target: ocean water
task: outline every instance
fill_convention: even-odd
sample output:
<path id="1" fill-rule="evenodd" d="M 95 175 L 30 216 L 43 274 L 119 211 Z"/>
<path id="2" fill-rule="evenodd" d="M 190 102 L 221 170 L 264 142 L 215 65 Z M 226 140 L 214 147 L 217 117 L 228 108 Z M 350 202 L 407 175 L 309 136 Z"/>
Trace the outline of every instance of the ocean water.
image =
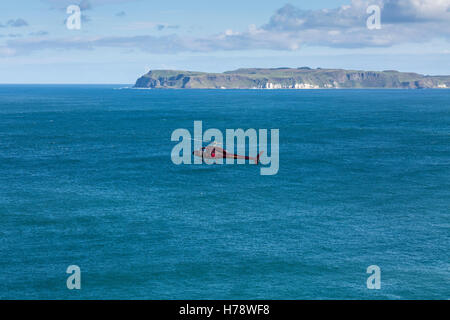
<path id="1" fill-rule="evenodd" d="M 29 86 L 1 85 L 0 90 L 0 298 L 9 299 L 449 299 L 450 292 L 450 90 L 301 90 L 297 91 L 217 90 L 116 90 L 119 86 Z M 170 141 L 171 132 L 179 127 L 193 131 L 193 120 L 203 120 L 203 128 L 278 128 L 280 132 L 280 169 L 276 176 L 261 176 L 255 165 L 173 165 L 169 155 L 175 143 Z M 70 264 L 81 267 L 81 290 L 68 290 L 66 269 Z M 375 264 L 381 268 L 381 290 L 368 290 L 366 268 Z"/>

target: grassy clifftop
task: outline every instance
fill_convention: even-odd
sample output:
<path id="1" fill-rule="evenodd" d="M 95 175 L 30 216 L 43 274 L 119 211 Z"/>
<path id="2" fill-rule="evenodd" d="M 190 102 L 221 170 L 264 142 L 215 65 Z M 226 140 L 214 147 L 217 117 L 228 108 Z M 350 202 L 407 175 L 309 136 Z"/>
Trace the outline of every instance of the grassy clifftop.
<path id="1" fill-rule="evenodd" d="M 269 69 L 257 68 L 240 69 L 221 73 L 213 73 L 171 70 L 151 70 L 136 81 L 135 88 L 174 88 L 197 89 L 300 89 L 341 88 L 407 88 L 411 89 L 430 88 L 450 88 L 450 76 L 426 76 L 415 73 L 406 73 L 393 70 L 381 71 L 368 71 L 333 69 L 312 69 L 304 67 L 301 68 L 273 68 Z"/>

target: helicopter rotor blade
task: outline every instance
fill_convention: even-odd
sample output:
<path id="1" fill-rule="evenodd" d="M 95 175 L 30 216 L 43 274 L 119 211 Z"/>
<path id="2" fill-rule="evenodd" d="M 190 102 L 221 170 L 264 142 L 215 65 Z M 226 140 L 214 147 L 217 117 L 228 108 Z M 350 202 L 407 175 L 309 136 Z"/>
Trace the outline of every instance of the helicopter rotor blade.
<path id="1" fill-rule="evenodd" d="M 203 144 L 203 142 L 206 143 L 213 143 L 213 145 L 224 145 L 221 143 L 219 143 L 215 141 L 208 141 L 210 142 L 201 140 L 190 138 L 189 138 L 190 140 L 202 142 Z"/>

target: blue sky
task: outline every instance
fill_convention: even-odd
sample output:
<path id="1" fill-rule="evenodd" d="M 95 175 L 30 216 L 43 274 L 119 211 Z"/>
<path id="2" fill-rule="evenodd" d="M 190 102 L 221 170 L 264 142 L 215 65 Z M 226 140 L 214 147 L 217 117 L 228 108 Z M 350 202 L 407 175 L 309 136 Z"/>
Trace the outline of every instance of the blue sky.
<path id="1" fill-rule="evenodd" d="M 392 69 L 430 74 L 450 74 L 450 0 L 317 0 L 313 1 L 293 0 L 287 2 L 256 0 L 207 1 L 203 0 L 179 1 L 97 0 L 5 0 L 0 5 L 0 83 L 113 83 L 130 84 L 150 69 L 177 69 L 219 72 L 245 67 L 311 67 L 380 70 Z M 67 18 L 66 7 L 74 3 L 82 8 L 81 30 L 68 30 L 64 22 Z M 367 7 L 376 3 L 381 9 L 381 29 L 369 30 L 366 25 Z"/>

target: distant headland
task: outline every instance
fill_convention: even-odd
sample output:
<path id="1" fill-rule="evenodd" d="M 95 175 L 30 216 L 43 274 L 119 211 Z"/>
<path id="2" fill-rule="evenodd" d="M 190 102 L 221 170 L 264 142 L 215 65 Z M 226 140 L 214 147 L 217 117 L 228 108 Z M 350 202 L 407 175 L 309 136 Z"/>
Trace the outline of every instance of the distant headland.
<path id="1" fill-rule="evenodd" d="M 314 89 L 377 88 L 414 89 L 437 88 L 450 88 L 450 76 L 428 76 L 415 73 L 399 72 L 394 70 L 378 71 L 366 71 L 335 69 L 329 69 L 301 67 L 302 68 L 249 68 L 221 73 L 215 73 L 169 70 L 152 70 L 138 79 L 133 87 L 138 88 L 211 89 Z"/>

